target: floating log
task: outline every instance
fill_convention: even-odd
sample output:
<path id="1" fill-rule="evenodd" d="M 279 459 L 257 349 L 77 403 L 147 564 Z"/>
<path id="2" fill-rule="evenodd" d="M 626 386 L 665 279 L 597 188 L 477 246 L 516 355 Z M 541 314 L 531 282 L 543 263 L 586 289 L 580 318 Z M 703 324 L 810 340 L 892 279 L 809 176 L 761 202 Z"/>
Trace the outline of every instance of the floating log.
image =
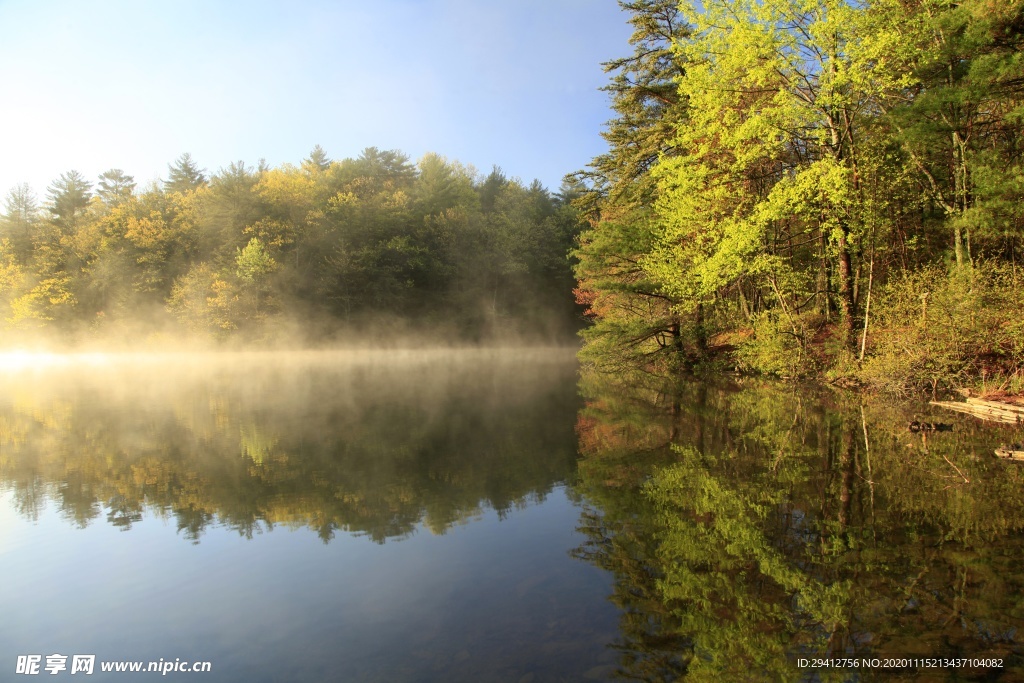
<path id="1" fill-rule="evenodd" d="M 972 415 L 981 419 L 1010 424 L 1017 424 L 1024 423 L 1024 412 L 1018 412 L 1015 405 L 1012 409 L 1005 408 L 1003 404 L 987 401 L 982 404 L 965 402 L 931 401 L 929 404 Z"/>
<path id="2" fill-rule="evenodd" d="M 998 448 L 994 451 L 996 456 L 1010 460 L 1024 462 L 1024 445 L 1019 444 L 1015 444 L 1008 447 L 1002 447 Z"/>
<path id="3" fill-rule="evenodd" d="M 992 408 L 1002 410 L 1006 410 L 1024 415 L 1024 405 L 1019 405 L 1011 403 L 985 400 L 979 398 L 969 397 L 965 401 L 969 404 Z"/>

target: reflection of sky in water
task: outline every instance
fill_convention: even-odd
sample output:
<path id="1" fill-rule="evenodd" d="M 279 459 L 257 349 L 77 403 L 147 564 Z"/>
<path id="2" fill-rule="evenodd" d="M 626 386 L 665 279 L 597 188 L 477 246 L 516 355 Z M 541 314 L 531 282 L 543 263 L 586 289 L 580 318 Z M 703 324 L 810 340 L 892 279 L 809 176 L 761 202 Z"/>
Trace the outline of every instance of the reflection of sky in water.
<path id="1" fill-rule="evenodd" d="M 272 524 L 309 525 L 328 537 L 336 528 L 368 531 L 377 539 L 403 536 L 424 518 L 432 529 L 440 529 L 478 511 L 481 504 L 504 510 L 573 477 L 576 453 L 573 428 L 576 405 L 573 357 L 563 349 L 512 352 L 441 350 L 391 353 L 370 351 L 279 354 L 107 354 L 110 367 L 41 365 L 0 375 L 0 478 L 17 490 L 16 504 L 26 516 L 43 500 L 59 501 L 70 522 L 94 523 L 101 504 L 116 506 L 107 523 L 127 526 L 142 513 L 175 516 L 198 537 L 214 518 L 245 530 Z"/>
<path id="2" fill-rule="evenodd" d="M 4 668 L 13 666 L 15 654 L 96 654 L 99 659 L 191 659 L 213 661 L 211 680 L 516 680 L 533 672 L 539 682 L 554 674 L 576 676 L 613 658 L 606 646 L 616 636 L 617 612 L 606 600 L 611 582 L 604 572 L 569 558 L 569 551 L 581 541 L 574 529 L 580 511 L 558 487 L 542 503 L 511 511 L 503 521 L 489 509 L 479 518 L 436 535 L 421 527 L 410 538 L 379 544 L 341 532 L 326 546 L 313 531 L 278 528 L 247 540 L 224 528 L 209 528 L 197 546 L 179 537 L 172 522 L 148 516 L 126 533 L 100 522 L 78 530 L 48 506 L 34 524 L 10 510 L 11 495 L 0 498 L 4 537 L 0 561 L 7 590 L 0 594 L 0 642 L 6 643 Z"/>
<path id="3" fill-rule="evenodd" d="M 436 680 L 441 681 L 571 680 L 608 674 L 619 613 L 610 603 L 611 576 L 569 555 L 581 542 L 578 510 L 563 488 L 575 475 L 575 362 L 565 349 L 515 353 L 480 350 L 285 354 L 141 354 L 80 358 L 18 355 L 0 359 L 0 428 L 4 429 L 0 465 L 0 575 L 10 589 L 0 592 L 0 672 L 20 654 L 95 654 L 99 660 L 207 660 L 214 663 L 210 681 Z M 123 531 L 113 518 L 127 514 L 134 521 Z M 196 523 L 198 544 L 181 525 Z"/>

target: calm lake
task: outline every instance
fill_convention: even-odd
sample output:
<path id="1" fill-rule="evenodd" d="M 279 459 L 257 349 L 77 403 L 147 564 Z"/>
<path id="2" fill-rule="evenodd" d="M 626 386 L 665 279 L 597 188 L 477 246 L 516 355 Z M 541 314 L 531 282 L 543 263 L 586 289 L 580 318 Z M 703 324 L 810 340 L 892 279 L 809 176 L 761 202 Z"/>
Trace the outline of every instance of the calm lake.
<path id="1" fill-rule="evenodd" d="M 892 405 L 820 389 L 745 380 L 697 383 L 581 376 L 571 349 L 313 353 L 294 354 L 5 356 L 0 372 L 0 680 L 32 680 L 15 673 L 28 655 L 39 655 L 39 675 L 48 676 L 47 656 L 64 655 L 71 676 L 73 655 L 96 655 L 92 680 L 133 680 L 160 675 L 101 671 L 110 662 L 210 662 L 209 673 L 169 672 L 164 680 L 255 681 L 368 681 L 809 680 L 1021 680 L 1024 665 L 1024 467 L 995 459 L 994 447 L 1024 440 L 1019 427 L 983 425 L 966 416 L 937 414 L 924 405 Z M 854 672 L 800 665 L 801 657 L 998 659 L 1003 667 L 916 665 Z M 914 419 L 949 424 L 949 430 L 913 433 L 906 427 Z"/>

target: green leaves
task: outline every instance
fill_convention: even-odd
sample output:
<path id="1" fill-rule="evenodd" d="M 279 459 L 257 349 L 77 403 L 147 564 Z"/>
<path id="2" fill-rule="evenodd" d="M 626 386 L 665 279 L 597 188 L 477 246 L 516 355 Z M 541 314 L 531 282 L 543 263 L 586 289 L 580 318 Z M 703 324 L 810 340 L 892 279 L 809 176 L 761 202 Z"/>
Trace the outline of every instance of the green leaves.
<path id="1" fill-rule="evenodd" d="M 646 360 L 657 336 L 688 321 L 711 334 L 718 330 L 743 337 L 750 358 L 766 355 L 751 348 L 767 330 L 766 351 L 779 345 L 774 330 L 787 328 L 804 345 L 835 336 L 840 346 L 813 352 L 826 363 L 839 362 L 860 320 L 869 271 L 882 283 L 950 251 L 960 266 L 970 265 L 978 254 L 1015 261 L 1024 231 L 1024 166 L 1020 112 L 1024 110 L 1023 3 L 878 0 L 866 4 L 834 0 L 709 0 L 683 3 L 671 17 L 677 30 L 665 55 L 667 33 L 653 29 L 670 14 L 653 12 L 655 3 L 629 3 L 644 53 L 612 64 L 620 70 L 611 86 L 617 111 L 632 113 L 609 124 L 610 153 L 594 159 L 592 177 L 601 181 L 582 205 L 596 216 L 578 251 L 581 300 L 589 303 L 597 324 L 588 339 L 606 335 L 602 348 L 633 345 L 644 337 Z M 672 79 L 676 92 L 656 106 L 638 107 L 655 94 L 635 95 L 629 84 L 664 84 Z M 659 149 L 657 161 L 637 169 L 636 153 Z"/>
<path id="2" fill-rule="evenodd" d="M 164 184 L 165 191 L 183 193 L 197 189 L 207 183 L 207 179 L 203 171 L 194 161 L 189 153 L 183 153 L 174 163 L 169 165 L 169 175 L 167 180 Z"/>
<path id="3" fill-rule="evenodd" d="M 259 285 L 264 281 L 266 277 L 276 269 L 277 263 L 267 252 L 259 239 L 253 237 L 244 249 L 238 249 L 235 261 L 237 266 L 236 275 L 243 281 L 250 284 Z"/>

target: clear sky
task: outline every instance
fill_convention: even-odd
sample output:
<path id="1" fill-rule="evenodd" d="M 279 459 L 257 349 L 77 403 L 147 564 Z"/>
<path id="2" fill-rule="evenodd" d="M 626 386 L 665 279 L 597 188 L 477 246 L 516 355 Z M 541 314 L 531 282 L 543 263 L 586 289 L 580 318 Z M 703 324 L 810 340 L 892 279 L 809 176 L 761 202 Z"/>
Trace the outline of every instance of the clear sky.
<path id="1" fill-rule="evenodd" d="M 611 115 L 608 96 L 597 89 L 608 81 L 599 63 L 629 53 L 627 16 L 613 0 L 296 0 L 290 2 L 182 0 L 0 0 L 0 190 L 4 194 L 18 182 L 29 182 L 42 202 L 47 186 L 63 171 L 76 169 L 91 180 L 108 168 L 121 168 L 142 184 L 167 175 L 167 164 L 185 151 L 212 173 L 234 161 L 298 164 L 317 143 L 334 159 L 355 156 L 366 146 L 402 150 L 414 160 L 430 150 L 488 172 L 494 163 L 527 182 L 536 177 L 556 191 L 564 174 L 582 167 L 606 147 L 599 133 Z"/>

